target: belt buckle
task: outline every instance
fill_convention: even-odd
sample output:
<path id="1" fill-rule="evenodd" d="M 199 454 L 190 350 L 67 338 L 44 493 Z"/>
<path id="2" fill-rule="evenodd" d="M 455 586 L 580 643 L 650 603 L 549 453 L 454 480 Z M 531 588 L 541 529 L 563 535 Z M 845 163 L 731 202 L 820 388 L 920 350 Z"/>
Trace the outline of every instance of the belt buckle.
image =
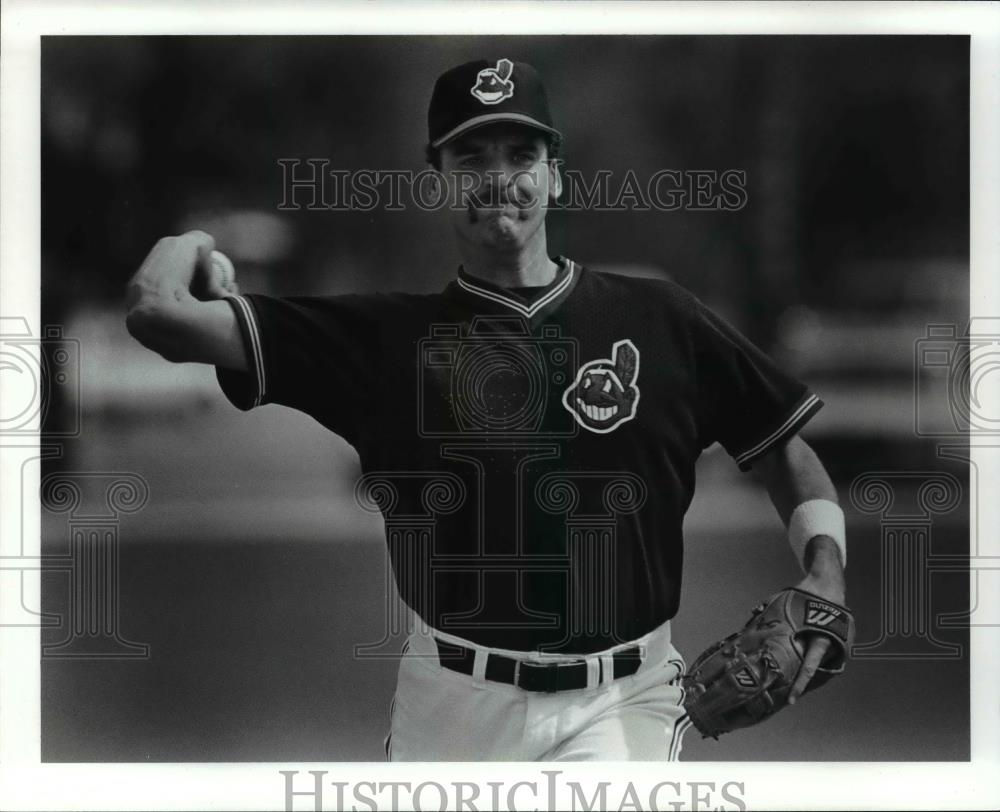
<path id="1" fill-rule="evenodd" d="M 560 691 L 560 678 L 562 674 L 566 673 L 564 669 L 582 664 L 586 665 L 586 660 L 574 660 L 569 662 L 540 662 L 528 661 L 531 666 L 537 669 L 537 677 L 542 686 L 524 690 L 530 690 L 548 693 L 556 693 Z M 522 688 L 520 679 L 522 672 L 522 666 L 526 661 L 515 659 L 513 683 L 517 688 Z"/>
<path id="2" fill-rule="evenodd" d="M 558 691 L 558 677 L 557 670 L 562 664 L 527 661 L 515 659 L 514 683 L 516 687 L 537 692 L 554 693 Z M 535 678 L 542 683 L 541 687 L 524 688 L 520 681 L 523 665 L 527 662 L 534 670 Z"/>
<path id="3" fill-rule="evenodd" d="M 554 663 L 550 664 L 547 670 L 545 692 L 550 693 L 555 693 L 564 690 L 560 683 L 560 677 L 565 674 L 569 673 L 569 669 L 582 665 L 586 667 L 585 660 L 573 660 L 571 661 Z"/>
<path id="4" fill-rule="evenodd" d="M 557 693 L 560 689 L 559 684 L 560 670 L 574 664 L 570 662 L 564 663 L 549 663 L 546 669 L 545 688 L 545 693 Z"/>

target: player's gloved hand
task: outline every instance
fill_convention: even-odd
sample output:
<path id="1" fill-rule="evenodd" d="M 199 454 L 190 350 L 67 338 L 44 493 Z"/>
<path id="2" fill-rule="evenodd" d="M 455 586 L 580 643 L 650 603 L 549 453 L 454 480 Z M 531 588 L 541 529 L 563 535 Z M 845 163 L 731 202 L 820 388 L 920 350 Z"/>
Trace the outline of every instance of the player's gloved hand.
<path id="1" fill-rule="evenodd" d="M 797 674 L 788 698 L 788 704 L 793 705 L 806 690 L 821 664 L 831 655 L 831 638 L 825 635 L 807 633 L 802 637 L 805 648 L 802 664 Z M 844 605 L 844 591 L 835 584 L 810 575 L 801 581 L 796 588 L 813 594 L 839 605 Z"/>
<path id="2" fill-rule="evenodd" d="M 723 733 L 756 724 L 768 718 L 788 704 L 792 688 L 801 681 L 800 691 L 813 690 L 842 672 L 853 643 L 854 618 L 846 607 L 814 592 L 795 587 L 779 591 L 754 609 L 743 628 L 712 646 L 699 656 L 683 679 L 685 709 L 694 726 L 706 737 L 717 737 Z M 811 664 L 808 679 L 802 674 L 809 651 L 816 662 Z M 814 645 L 814 638 L 828 637 L 827 646 Z"/>
<path id="3" fill-rule="evenodd" d="M 810 542 L 809 556 L 810 566 L 809 574 L 795 587 L 838 605 L 845 605 L 845 586 L 843 566 L 835 542 L 822 536 Z M 824 634 L 807 634 L 802 637 L 805 648 L 802 665 L 797 674 L 788 699 L 788 704 L 793 705 L 806 690 L 821 664 L 836 654 L 831 648 L 832 639 Z"/>

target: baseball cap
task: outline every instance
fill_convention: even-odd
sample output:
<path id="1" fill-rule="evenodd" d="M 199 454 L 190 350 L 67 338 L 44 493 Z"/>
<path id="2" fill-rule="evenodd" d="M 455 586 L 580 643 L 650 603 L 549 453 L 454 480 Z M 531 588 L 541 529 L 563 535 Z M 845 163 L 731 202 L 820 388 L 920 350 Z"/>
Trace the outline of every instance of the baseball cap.
<path id="1" fill-rule="evenodd" d="M 553 126 L 545 91 L 540 75 L 531 65 L 502 58 L 495 61 L 477 60 L 460 65 L 442 74 L 435 84 L 428 111 L 429 142 L 431 147 L 437 148 L 470 130 L 494 122 L 511 122 L 525 124 L 558 137 L 562 136 Z"/>

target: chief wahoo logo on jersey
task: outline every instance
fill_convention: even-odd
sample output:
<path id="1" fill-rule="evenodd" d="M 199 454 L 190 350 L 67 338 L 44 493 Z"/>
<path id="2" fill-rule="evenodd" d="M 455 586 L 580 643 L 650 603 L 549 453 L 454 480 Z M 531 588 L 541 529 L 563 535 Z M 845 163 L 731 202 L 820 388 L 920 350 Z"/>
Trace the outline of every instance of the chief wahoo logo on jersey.
<path id="1" fill-rule="evenodd" d="M 630 339 L 614 342 L 611 359 L 600 359 L 586 363 L 578 370 L 575 380 L 564 392 L 562 402 L 565 407 L 583 427 L 596 433 L 608 433 L 635 416 L 640 394 L 637 384 L 639 368 L 639 352 Z"/>

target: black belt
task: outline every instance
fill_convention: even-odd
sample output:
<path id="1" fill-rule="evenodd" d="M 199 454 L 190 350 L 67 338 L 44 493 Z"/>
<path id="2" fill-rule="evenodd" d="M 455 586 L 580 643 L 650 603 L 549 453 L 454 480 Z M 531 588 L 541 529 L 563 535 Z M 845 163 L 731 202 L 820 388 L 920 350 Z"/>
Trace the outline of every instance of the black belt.
<path id="1" fill-rule="evenodd" d="M 527 691 L 552 692 L 587 688 L 588 666 L 585 660 L 546 663 L 517 659 L 501 655 L 489 653 L 484 676 L 488 680 L 514 685 Z M 469 675 L 473 674 L 475 650 L 436 639 L 440 665 L 454 671 Z M 611 656 L 613 667 L 612 680 L 635 674 L 642 662 L 642 655 L 639 646 L 617 651 Z M 604 683 L 604 662 L 599 658 L 599 684 Z"/>

